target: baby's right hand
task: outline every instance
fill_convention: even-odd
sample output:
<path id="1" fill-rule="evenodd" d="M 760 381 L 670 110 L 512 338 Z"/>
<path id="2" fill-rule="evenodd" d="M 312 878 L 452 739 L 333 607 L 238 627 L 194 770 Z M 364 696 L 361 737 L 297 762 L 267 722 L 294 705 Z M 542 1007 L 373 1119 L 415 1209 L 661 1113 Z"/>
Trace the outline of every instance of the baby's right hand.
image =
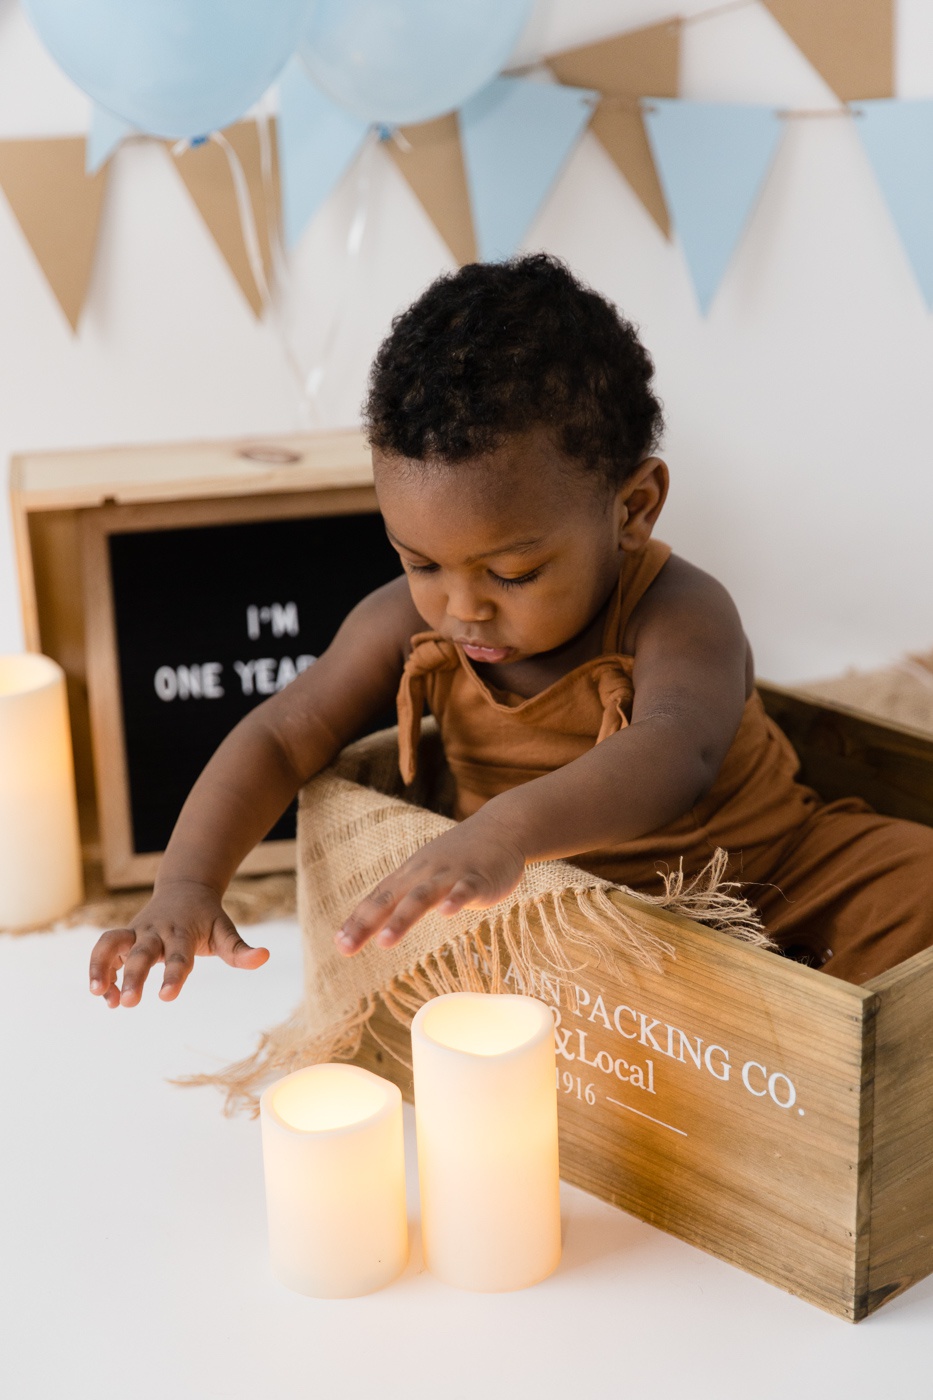
<path id="1" fill-rule="evenodd" d="M 166 1001 L 175 999 L 193 967 L 195 955 L 218 955 L 232 967 L 256 969 L 268 960 L 269 950 L 246 944 L 223 909 L 216 890 L 195 881 L 180 880 L 158 886 L 146 906 L 126 927 L 105 931 L 93 948 L 90 963 L 90 991 L 103 997 L 109 1007 L 138 1005 L 149 970 L 160 961 L 166 965 L 159 998 Z M 117 988 L 116 977 L 118 969 L 123 967 L 122 988 Z"/>

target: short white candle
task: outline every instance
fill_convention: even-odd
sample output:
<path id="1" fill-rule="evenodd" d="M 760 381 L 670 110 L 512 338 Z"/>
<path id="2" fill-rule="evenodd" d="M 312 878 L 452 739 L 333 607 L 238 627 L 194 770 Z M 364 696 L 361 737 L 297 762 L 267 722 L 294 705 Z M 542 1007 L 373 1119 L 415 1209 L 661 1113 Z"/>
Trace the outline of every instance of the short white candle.
<path id="1" fill-rule="evenodd" d="M 84 895 L 72 751 L 64 672 L 53 660 L 37 654 L 0 656 L 0 927 L 16 929 L 49 924 L 79 903 Z"/>
<path id="2" fill-rule="evenodd" d="M 425 1264 L 435 1276 L 458 1287 L 485 1293 L 527 1287 L 547 1277 L 557 1266 L 561 1253 L 554 1019 L 544 1003 L 526 996 L 456 993 L 435 998 L 418 1011 L 412 1025 L 414 1083 Z"/>
<path id="3" fill-rule="evenodd" d="M 386 1285 L 404 1269 L 408 1256 L 402 1101 L 398 1087 L 364 1069 L 345 1064 L 324 1064 L 301 1069 L 269 1086 L 261 1097 L 261 1121 L 271 1264 L 277 1279 L 296 1291 L 320 1298 L 359 1297 Z"/>

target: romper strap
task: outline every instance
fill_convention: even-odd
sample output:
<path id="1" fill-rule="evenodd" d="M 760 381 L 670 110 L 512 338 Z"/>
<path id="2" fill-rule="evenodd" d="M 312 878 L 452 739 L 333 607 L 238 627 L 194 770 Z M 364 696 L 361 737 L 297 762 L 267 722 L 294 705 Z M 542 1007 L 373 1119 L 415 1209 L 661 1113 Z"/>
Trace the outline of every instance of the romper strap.
<path id="1" fill-rule="evenodd" d="M 606 653 L 621 652 L 625 630 L 633 612 L 670 557 L 672 551 L 670 546 L 652 538 L 641 552 L 625 555 L 615 597 L 607 619 L 603 640 L 603 649 Z"/>
<path id="2" fill-rule="evenodd" d="M 426 674 L 442 671 L 455 670 L 460 662 L 455 644 L 432 632 L 424 632 L 412 636 L 412 649 L 404 667 L 397 696 L 397 709 L 399 732 L 399 768 L 405 785 L 412 783 L 417 771 L 417 754 L 426 695 Z"/>
<path id="3" fill-rule="evenodd" d="M 613 660 L 598 664 L 594 673 L 600 700 L 603 706 L 603 715 L 596 741 L 596 745 L 629 725 L 626 709 L 631 703 L 634 693 L 630 674 L 619 661 Z"/>

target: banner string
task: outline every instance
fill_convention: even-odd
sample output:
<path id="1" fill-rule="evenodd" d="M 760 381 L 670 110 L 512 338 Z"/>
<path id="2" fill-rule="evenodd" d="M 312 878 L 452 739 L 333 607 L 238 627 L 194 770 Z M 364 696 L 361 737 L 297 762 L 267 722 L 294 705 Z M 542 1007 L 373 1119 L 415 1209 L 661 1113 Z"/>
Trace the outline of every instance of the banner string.
<path id="1" fill-rule="evenodd" d="M 671 22 L 687 25 L 721 17 L 726 14 L 748 8 L 759 3 L 759 0 L 725 0 L 725 2 L 711 8 L 686 15 L 673 18 Z"/>

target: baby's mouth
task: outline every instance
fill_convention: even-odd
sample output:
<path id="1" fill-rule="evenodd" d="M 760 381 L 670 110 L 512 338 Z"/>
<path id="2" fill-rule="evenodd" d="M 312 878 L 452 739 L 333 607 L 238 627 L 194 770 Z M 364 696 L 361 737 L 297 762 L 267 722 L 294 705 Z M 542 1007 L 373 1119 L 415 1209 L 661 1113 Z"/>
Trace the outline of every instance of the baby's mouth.
<path id="1" fill-rule="evenodd" d="M 464 639 L 457 639 L 465 655 L 472 661 L 489 664 L 496 664 L 504 661 L 514 654 L 515 649 L 511 647 L 493 647 L 469 642 Z"/>

